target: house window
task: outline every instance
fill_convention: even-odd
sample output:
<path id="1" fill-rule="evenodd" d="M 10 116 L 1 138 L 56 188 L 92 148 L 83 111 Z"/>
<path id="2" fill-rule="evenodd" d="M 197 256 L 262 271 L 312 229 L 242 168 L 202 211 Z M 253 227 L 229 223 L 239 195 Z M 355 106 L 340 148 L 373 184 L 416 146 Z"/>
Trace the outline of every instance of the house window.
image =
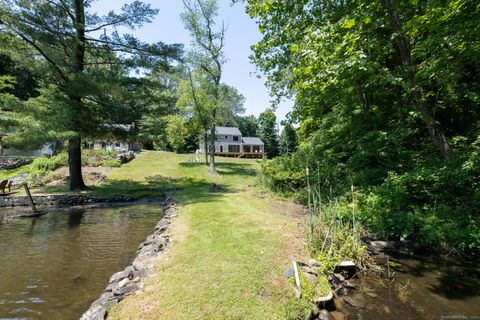
<path id="1" fill-rule="evenodd" d="M 237 136 L 233 136 L 233 141 L 239 141 L 239 137 Z"/>
<path id="2" fill-rule="evenodd" d="M 229 139 L 228 138 L 228 136 L 224 136 L 225 140 Z"/>
<path id="3" fill-rule="evenodd" d="M 234 152 L 239 153 L 240 151 L 240 146 L 238 145 L 228 145 L 228 152 Z"/>
<path id="4" fill-rule="evenodd" d="M 118 147 L 116 148 L 120 147 L 120 143 L 115 143 L 115 147 Z"/>

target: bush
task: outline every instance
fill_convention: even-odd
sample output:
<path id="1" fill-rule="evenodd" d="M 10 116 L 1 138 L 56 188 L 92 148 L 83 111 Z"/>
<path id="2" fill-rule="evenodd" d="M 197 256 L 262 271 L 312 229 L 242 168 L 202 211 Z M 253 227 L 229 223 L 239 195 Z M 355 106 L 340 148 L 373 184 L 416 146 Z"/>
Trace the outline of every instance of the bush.
<path id="1" fill-rule="evenodd" d="M 121 167 L 121 165 L 117 160 L 113 159 L 108 159 L 110 160 L 104 160 L 101 162 L 101 166 L 106 167 Z"/>
<path id="2" fill-rule="evenodd" d="M 56 156 L 50 157 L 43 157 L 37 158 L 30 164 L 29 171 L 30 173 L 40 175 L 45 174 L 51 171 L 58 169 L 59 167 L 68 165 L 68 158 L 66 153 L 63 153 Z"/>

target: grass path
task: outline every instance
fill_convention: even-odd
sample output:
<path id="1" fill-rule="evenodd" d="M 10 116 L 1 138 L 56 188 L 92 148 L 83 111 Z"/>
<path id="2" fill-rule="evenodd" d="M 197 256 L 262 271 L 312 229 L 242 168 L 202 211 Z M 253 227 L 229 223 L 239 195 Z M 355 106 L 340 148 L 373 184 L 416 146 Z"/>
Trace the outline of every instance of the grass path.
<path id="1" fill-rule="evenodd" d="M 127 180 L 145 187 L 146 181 L 164 182 L 177 187 L 176 196 L 180 203 L 180 214 L 169 229 L 173 246 L 159 264 L 157 275 L 148 280 L 143 291 L 122 301 L 118 307 L 110 313 L 109 319 L 282 319 L 284 306 L 292 300 L 293 290 L 281 273 L 288 267 L 290 256 L 301 257 L 303 252 L 303 239 L 299 225 L 303 218 L 291 213 L 300 210 L 297 206 L 268 197 L 255 187 L 255 171 L 258 165 L 254 160 L 230 159 L 219 158 L 218 176 L 209 176 L 204 165 L 188 164 L 188 156 L 162 152 L 144 152 L 134 161 L 114 171 L 108 179 Z M 214 193 L 209 191 L 209 186 L 213 183 L 219 184 L 223 190 Z"/>

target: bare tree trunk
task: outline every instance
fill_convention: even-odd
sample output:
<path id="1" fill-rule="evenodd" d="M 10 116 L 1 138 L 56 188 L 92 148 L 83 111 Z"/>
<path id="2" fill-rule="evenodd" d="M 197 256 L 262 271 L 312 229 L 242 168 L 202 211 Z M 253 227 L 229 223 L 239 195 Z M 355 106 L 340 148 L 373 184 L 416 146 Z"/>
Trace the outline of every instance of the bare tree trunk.
<path id="1" fill-rule="evenodd" d="M 393 29 L 397 35 L 396 40 L 398 52 L 403 65 L 407 70 L 407 74 L 408 80 L 412 89 L 414 99 L 417 106 L 423 115 L 427 130 L 432 137 L 443 157 L 447 160 L 453 156 L 454 152 L 436 119 L 432 110 L 424 96 L 423 92 L 415 82 L 415 79 L 413 71 L 413 65 L 411 59 L 411 54 L 406 37 L 403 31 L 400 19 L 394 8 L 394 0 L 384 0 Z"/>
<path id="2" fill-rule="evenodd" d="M 4 154 L 4 148 L 3 137 L 0 137 L 0 156 L 3 156 Z"/>
<path id="3" fill-rule="evenodd" d="M 68 158 L 69 169 L 70 181 L 70 190 L 75 191 L 81 190 L 86 188 L 84 183 L 81 168 L 82 170 L 81 161 L 81 140 L 79 135 L 77 137 L 69 139 Z"/>
<path id="4" fill-rule="evenodd" d="M 206 130 L 204 133 L 204 145 L 205 161 L 205 165 L 209 166 L 208 155 L 209 155 L 208 148 L 208 133 Z"/>
<path id="5" fill-rule="evenodd" d="M 215 124 L 213 124 L 211 129 L 210 146 L 210 174 L 212 174 L 212 175 L 216 173 L 215 168 L 215 141 L 216 135 Z"/>

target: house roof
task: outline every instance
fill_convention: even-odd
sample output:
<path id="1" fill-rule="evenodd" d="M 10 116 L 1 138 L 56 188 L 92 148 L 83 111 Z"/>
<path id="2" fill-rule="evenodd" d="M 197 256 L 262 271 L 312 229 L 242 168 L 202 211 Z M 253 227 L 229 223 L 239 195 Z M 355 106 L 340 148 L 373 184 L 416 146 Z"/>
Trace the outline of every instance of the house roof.
<path id="1" fill-rule="evenodd" d="M 241 134 L 240 130 L 236 127 L 222 127 L 218 126 L 220 127 L 216 127 L 216 133 L 219 135 L 236 135 L 241 136 Z"/>
<path id="2" fill-rule="evenodd" d="M 243 144 L 258 145 L 264 145 L 263 141 L 259 138 L 255 137 L 242 137 L 242 140 Z"/>

